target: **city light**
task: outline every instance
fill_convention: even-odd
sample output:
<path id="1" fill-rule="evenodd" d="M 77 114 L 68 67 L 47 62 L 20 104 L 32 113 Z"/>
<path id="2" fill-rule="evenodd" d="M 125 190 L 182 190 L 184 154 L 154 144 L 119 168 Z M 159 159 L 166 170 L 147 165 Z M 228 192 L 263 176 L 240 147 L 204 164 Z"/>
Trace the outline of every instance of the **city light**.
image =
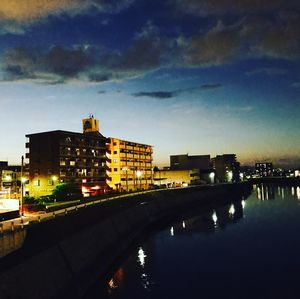
<path id="1" fill-rule="evenodd" d="M 138 261 L 139 261 L 141 266 L 144 267 L 145 263 L 145 259 L 147 256 L 141 246 L 138 251 Z"/>
<path id="2" fill-rule="evenodd" d="M 246 205 L 246 201 L 244 200 L 241 201 L 242 207 L 244 209 Z"/>
<path id="3" fill-rule="evenodd" d="M 58 178 L 56 177 L 58 176 L 52 176 L 52 181 L 55 182 L 56 182 Z"/>
<path id="4" fill-rule="evenodd" d="M 173 225 L 170 230 L 170 235 L 173 236 L 174 236 L 174 230 Z"/>
<path id="5" fill-rule="evenodd" d="M 233 216 L 235 213 L 235 209 L 233 203 L 230 207 L 229 212 L 230 216 Z"/>
<path id="6" fill-rule="evenodd" d="M 212 215 L 212 221 L 213 219 L 215 226 L 217 223 L 218 218 L 216 212 L 214 211 Z"/>
<path id="7" fill-rule="evenodd" d="M 5 177 L 5 181 L 9 182 L 12 181 L 12 176 L 10 175 L 6 175 Z"/>
<path id="8" fill-rule="evenodd" d="M 27 178 L 23 177 L 22 176 L 21 181 L 23 184 L 27 182 Z"/>
<path id="9" fill-rule="evenodd" d="M 142 175 L 142 171 L 138 170 L 136 171 L 136 175 L 139 179 Z"/>
<path id="10" fill-rule="evenodd" d="M 228 171 L 228 181 L 231 182 L 233 178 L 233 172 L 232 171 Z"/>

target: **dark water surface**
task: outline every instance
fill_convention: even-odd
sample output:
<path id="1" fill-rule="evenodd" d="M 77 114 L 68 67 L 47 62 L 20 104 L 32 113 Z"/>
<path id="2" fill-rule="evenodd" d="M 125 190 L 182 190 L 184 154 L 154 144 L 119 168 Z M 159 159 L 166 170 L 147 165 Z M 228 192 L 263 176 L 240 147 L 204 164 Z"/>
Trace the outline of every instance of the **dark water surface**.
<path id="1" fill-rule="evenodd" d="M 161 299 L 174 298 L 251 298 L 256 299 L 265 298 L 300 299 L 300 187 L 287 187 L 267 185 L 258 185 L 247 199 L 239 199 L 222 206 L 211 208 L 204 212 L 195 211 L 154 234 L 146 241 L 138 245 L 131 254 L 119 267 L 111 278 L 104 282 L 100 280 L 89 292 L 85 299 L 108 298 L 116 299 L 149 298 Z"/>

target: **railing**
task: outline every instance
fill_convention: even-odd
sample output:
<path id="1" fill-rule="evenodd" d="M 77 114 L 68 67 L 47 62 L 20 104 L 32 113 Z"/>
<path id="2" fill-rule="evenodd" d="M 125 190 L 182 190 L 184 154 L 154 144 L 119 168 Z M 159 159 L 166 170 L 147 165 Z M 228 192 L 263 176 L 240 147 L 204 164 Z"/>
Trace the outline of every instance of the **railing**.
<path id="1" fill-rule="evenodd" d="M 76 205 L 51 212 L 47 212 L 36 215 L 25 216 L 18 218 L 13 219 L 0 222 L 0 235 L 13 232 L 17 230 L 22 230 L 28 226 L 32 223 L 37 223 L 53 219 L 57 217 L 64 216 L 82 209 L 99 204 L 110 201 L 140 195 L 149 193 L 166 191 L 172 189 L 183 189 L 196 187 L 198 186 L 191 186 L 187 187 L 183 187 L 169 188 L 153 190 L 154 189 L 122 194 L 114 196 L 109 197 L 95 200 L 82 203 Z"/>

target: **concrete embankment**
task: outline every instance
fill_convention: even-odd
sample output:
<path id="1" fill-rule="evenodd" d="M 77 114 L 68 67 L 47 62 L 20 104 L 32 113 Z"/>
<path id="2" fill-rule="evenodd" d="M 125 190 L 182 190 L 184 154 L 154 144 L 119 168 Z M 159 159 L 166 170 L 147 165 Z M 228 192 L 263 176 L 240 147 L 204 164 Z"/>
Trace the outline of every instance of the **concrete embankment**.
<path id="1" fill-rule="evenodd" d="M 5 299 L 80 298 L 90 286 L 95 278 L 105 274 L 126 249 L 131 245 L 150 227 L 154 224 L 174 216 L 179 215 L 181 211 L 191 209 L 196 206 L 207 204 L 212 201 L 221 201 L 225 198 L 232 198 L 236 195 L 249 194 L 252 185 L 245 183 L 213 186 L 201 186 L 192 188 L 167 190 L 144 194 L 89 207 L 72 214 L 29 227 L 27 231 L 27 236 L 23 247 L 17 251 L 0 260 L 0 298 Z"/>

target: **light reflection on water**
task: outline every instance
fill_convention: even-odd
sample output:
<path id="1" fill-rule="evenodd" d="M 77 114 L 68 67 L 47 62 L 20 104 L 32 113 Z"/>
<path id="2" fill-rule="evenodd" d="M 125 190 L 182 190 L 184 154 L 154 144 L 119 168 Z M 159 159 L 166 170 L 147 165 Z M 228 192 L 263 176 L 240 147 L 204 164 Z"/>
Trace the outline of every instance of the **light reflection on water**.
<path id="1" fill-rule="evenodd" d="M 122 282 L 108 292 L 103 292 L 100 286 L 93 288 L 85 299 L 104 298 L 153 298 L 157 299 L 174 298 L 205 298 L 271 299 L 276 298 L 299 299 L 300 289 L 297 277 L 300 273 L 300 240 L 299 236 L 300 224 L 300 187 L 292 187 L 265 185 L 258 185 L 248 199 L 243 198 L 230 202 L 226 205 L 214 207 L 204 213 L 196 213 L 172 223 L 169 227 L 158 232 L 138 247 L 126 261 L 121 265 L 123 273 Z"/>

